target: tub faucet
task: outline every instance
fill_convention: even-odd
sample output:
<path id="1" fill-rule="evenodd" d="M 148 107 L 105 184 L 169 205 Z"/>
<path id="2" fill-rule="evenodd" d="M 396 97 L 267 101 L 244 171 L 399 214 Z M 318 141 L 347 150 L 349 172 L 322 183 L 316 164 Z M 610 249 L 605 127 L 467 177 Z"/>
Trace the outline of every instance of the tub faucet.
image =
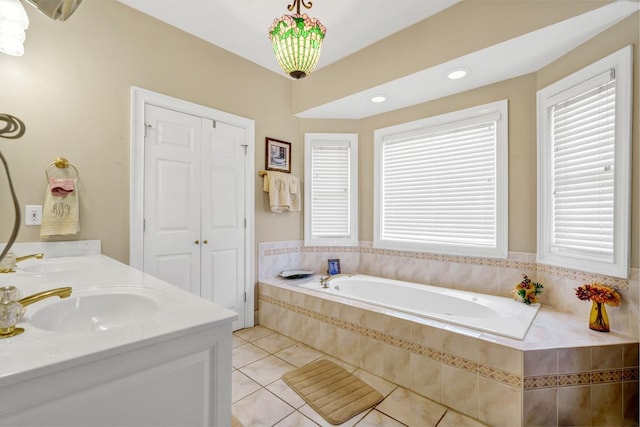
<path id="1" fill-rule="evenodd" d="M 328 282 L 338 277 L 351 277 L 353 273 L 339 273 L 341 274 L 330 275 L 326 277 L 320 277 L 320 285 L 324 288 L 328 288 L 329 286 Z"/>

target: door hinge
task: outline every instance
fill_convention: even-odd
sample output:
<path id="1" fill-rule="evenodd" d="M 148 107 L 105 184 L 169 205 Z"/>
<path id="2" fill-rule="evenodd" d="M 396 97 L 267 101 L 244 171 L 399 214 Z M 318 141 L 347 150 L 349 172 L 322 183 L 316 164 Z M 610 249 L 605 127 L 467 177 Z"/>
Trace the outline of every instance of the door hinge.
<path id="1" fill-rule="evenodd" d="M 247 300 L 247 294 L 248 293 L 244 292 L 244 300 L 245 304 Z"/>
<path id="2" fill-rule="evenodd" d="M 143 219 L 143 232 L 147 231 L 146 230 L 146 219 Z"/>
<path id="3" fill-rule="evenodd" d="M 244 147 L 244 152 L 245 156 L 247 155 L 248 145 L 249 144 L 244 144 L 240 146 Z"/>
<path id="4" fill-rule="evenodd" d="M 149 124 L 145 123 L 144 126 L 144 135 L 145 139 L 147 135 L 147 131 L 149 128 L 153 128 L 153 126 Z"/>
<path id="5" fill-rule="evenodd" d="M 245 217 L 243 223 L 243 228 L 246 229 L 247 227 L 247 220 Z"/>
<path id="6" fill-rule="evenodd" d="M 212 120 L 212 128 L 216 129 L 214 128 L 216 128 L 216 121 L 214 120 Z"/>

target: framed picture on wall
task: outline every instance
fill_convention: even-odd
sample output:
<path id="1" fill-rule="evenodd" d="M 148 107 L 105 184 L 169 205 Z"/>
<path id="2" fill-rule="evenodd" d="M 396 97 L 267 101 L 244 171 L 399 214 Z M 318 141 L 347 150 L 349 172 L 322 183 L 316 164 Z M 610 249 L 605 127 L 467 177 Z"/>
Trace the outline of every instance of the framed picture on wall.
<path id="1" fill-rule="evenodd" d="M 266 154 L 265 166 L 266 170 L 270 170 L 291 173 L 291 143 L 267 137 L 266 142 L 265 154 Z"/>

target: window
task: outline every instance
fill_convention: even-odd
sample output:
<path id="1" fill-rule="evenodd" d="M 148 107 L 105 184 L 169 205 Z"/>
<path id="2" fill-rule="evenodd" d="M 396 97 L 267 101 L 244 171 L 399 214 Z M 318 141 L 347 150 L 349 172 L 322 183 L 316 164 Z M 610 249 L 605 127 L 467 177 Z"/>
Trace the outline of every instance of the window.
<path id="1" fill-rule="evenodd" d="M 538 92 L 538 262 L 553 265 L 624 278 L 628 278 L 630 232 L 631 84 L 631 47 L 627 47 L 597 62 Z"/>
<path id="2" fill-rule="evenodd" d="M 355 246 L 358 242 L 357 232 L 358 228 L 357 214 L 358 210 L 358 171 L 357 167 L 358 155 L 358 134 L 340 134 L 306 133 L 305 141 L 305 246 Z"/>
<path id="3" fill-rule="evenodd" d="M 507 194 L 508 180 L 507 153 L 507 100 L 501 101 L 375 131 L 374 220 L 374 243 L 376 247 L 460 255 L 507 258 Z"/>

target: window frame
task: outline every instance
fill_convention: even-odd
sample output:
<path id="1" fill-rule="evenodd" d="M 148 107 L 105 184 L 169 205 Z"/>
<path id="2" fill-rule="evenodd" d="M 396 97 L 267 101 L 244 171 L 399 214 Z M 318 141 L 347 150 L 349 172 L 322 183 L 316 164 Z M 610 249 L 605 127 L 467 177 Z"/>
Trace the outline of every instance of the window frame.
<path id="1" fill-rule="evenodd" d="M 508 255 L 508 100 L 505 99 L 452 112 L 375 130 L 374 137 L 374 237 L 373 247 L 379 248 L 416 251 L 458 256 L 467 256 L 506 259 Z M 494 247 L 473 245 L 447 244 L 428 242 L 405 242 L 386 239 L 382 235 L 382 202 L 383 198 L 382 177 L 382 153 L 384 138 L 395 135 L 411 133 L 424 133 L 460 128 L 465 122 L 474 121 L 485 116 L 497 115 L 496 125 L 495 168 L 496 185 L 495 192 L 495 243 Z"/>
<path id="2" fill-rule="evenodd" d="M 304 246 L 358 246 L 358 240 L 358 133 L 305 133 L 305 160 L 304 201 Z M 313 145 L 343 144 L 348 144 L 349 150 L 349 166 L 350 170 L 349 179 L 349 235 L 342 237 L 335 237 L 325 238 L 312 235 L 313 207 L 313 176 L 311 176 Z"/>
<path id="3" fill-rule="evenodd" d="M 537 263 L 575 269 L 587 272 L 623 278 L 629 278 L 630 250 L 631 200 L 631 135 L 632 113 L 632 47 L 628 46 L 542 89 L 537 92 L 537 128 L 538 185 L 537 198 L 538 209 L 537 240 Z M 564 100 L 571 98 L 571 90 L 585 84 L 610 69 L 615 70 L 616 102 L 614 164 L 614 200 L 613 255 L 611 261 L 606 261 L 601 257 L 564 249 L 557 249 L 552 243 L 552 178 L 550 125 L 549 112 L 551 107 Z"/>

